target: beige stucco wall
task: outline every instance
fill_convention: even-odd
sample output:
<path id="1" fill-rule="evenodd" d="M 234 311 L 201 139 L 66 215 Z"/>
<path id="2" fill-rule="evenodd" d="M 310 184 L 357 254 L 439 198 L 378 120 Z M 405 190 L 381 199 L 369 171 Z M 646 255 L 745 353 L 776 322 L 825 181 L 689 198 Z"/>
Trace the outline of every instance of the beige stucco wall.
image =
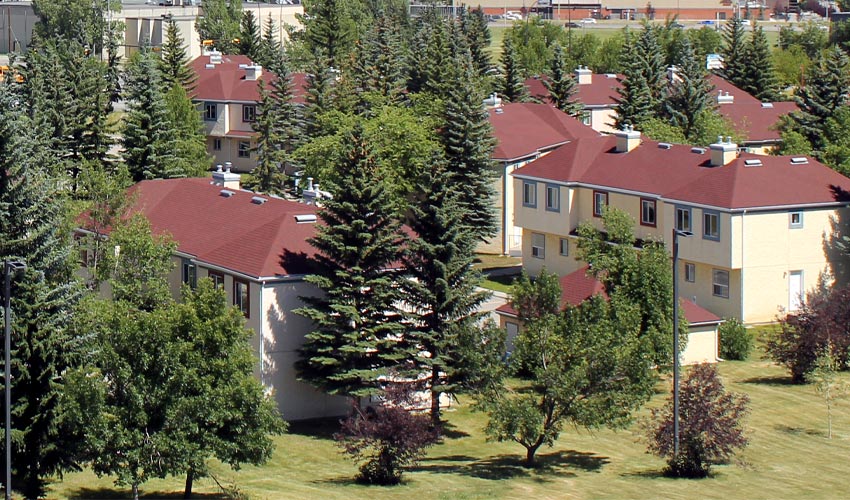
<path id="1" fill-rule="evenodd" d="M 227 128 L 228 132 L 233 130 L 253 133 L 252 122 L 245 122 L 242 120 L 243 116 L 243 107 L 246 105 L 251 105 L 255 106 L 255 112 L 256 110 L 257 102 L 228 102 L 226 105 L 228 109 Z"/>
<path id="2" fill-rule="evenodd" d="M 680 362 L 684 365 L 689 365 L 699 363 L 717 363 L 719 344 L 718 325 L 706 325 L 704 326 L 691 326 L 688 331 L 688 342 L 686 348 L 680 355 Z"/>
<path id="3" fill-rule="evenodd" d="M 617 131 L 614 125 L 616 118 L 616 109 L 610 108 L 605 108 L 601 109 L 593 109 L 590 111 L 591 117 L 590 127 L 599 132 L 611 134 Z"/>

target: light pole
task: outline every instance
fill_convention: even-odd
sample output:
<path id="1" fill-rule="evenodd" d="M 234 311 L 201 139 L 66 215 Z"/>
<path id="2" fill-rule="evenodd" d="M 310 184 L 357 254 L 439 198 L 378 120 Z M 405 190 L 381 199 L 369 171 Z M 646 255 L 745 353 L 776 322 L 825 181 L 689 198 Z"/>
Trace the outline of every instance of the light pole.
<path id="1" fill-rule="evenodd" d="M 5 393 L 5 500 L 11 500 L 11 414 L 11 374 L 10 370 L 11 330 L 11 276 L 19 277 L 26 270 L 26 265 L 20 261 L 4 260 L 4 318 L 5 322 L 4 341 L 5 362 L 4 367 Z"/>
<path id="2" fill-rule="evenodd" d="M 677 460 L 679 455 L 679 345 L 679 316 L 678 312 L 679 308 L 678 277 L 678 236 L 688 237 L 694 234 L 689 231 L 685 231 L 673 228 L 673 235 L 672 251 L 673 259 L 673 349 L 674 354 L 673 365 L 673 381 L 674 403 L 673 417 L 674 449 L 674 460 Z"/>

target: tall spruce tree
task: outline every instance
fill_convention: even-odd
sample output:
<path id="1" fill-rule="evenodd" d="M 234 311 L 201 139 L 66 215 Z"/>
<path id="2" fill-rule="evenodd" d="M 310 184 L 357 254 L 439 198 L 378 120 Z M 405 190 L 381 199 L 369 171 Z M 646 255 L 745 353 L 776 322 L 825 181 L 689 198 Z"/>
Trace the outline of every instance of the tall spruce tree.
<path id="1" fill-rule="evenodd" d="M 753 30 L 745 56 L 745 66 L 742 90 L 743 90 L 763 101 L 771 101 L 775 99 L 777 94 L 777 80 L 774 70 L 769 43 L 762 27 L 757 25 Z"/>
<path id="2" fill-rule="evenodd" d="M 168 92 L 175 83 L 179 84 L 190 94 L 194 91 L 194 87 L 197 80 L 197 76 L 188 65 L 190 61 L 188 56 L 187 49 L 176 22 L 173 18 L 169 18 L 166 23 L 165 40 L 161 47 L 160 58 L 158 62 L 161 77 L 163 92 Z"/>
<path id="3" fill-rule="evenodd" d="M 168 130 L 173 140 L 174 169 L 179 176 L 192 177 L 202 176 L 211 165 L 212 159 L 207 152 L 204 125 L 196 107 L 192 102 L 185 87 L 175 82 L 163 97 L 166 107 L 166 115 L 168 123 Z"/>
<path id="4" fill-rule="evenodd" d="M 712 88 L 708 80 L 704 66 L 697 58 L 688 39 L 684 37 L 680 53 L 680 58 L 676 63 L 676 71 L 670 86 L 668 99 L 664 102 L 666 113 L 670 118 L 673 124 L 680 128 L 687 139 L 691 140 L 697 121 L 705 109 L 709 109 L 712 98 L 710 94 Z"/>
<path id="5" fill-rule="evenodd" d="M 262 57 L 261 50 L 261 37 L 260 28 L 253 10 L 247 10 L 243 12 L 240 27 L 240 32 L 239 41 L 237 44 L 240 54 L 248 56 L 253 61 L 257 61 Z"/>
<path id="6" fill-rule="evenodd" d="M 747 67 L 747 56 L 748 46 L 745 29 L 741 18 L 737 16 L 725 24 L 723 35 L 724 45 L 721 51 L 724 62 L 724 67 L 720 72 L 721 76 L 728 81 L 737 86 L 742 88 L 746 81 Z"/>
<path id="7" fill-rule="evenodd" d="M 401 259 L 402 235 L 390 192 L 375 174 L 377 166 L 358 126 L 347 138 L 345 159 L 338 165 L 335 178 L 329 179 L 325 184 L 333 194 L 319 214 L 321 220 L 316 236 L 308 240 L 316 251 L 313 261 L 313 273 L 305 279 L 323 292 L 319 296 L 302 297 L 308 306 L 297 309 L 297 313 L 313 321 L 315 329 L 306 335 L 297 367 L 300 379 L 332 394 L 358 398 L 377 392 L 380 377 L 408 356 L 398 352 L 402 345 L 398 341 L 401 323 L 394 313 L 401 299 L 395 273 L 391 270 Z"/>
<path id="8" fill-rule="evenodd" d="M 640 128 L 642 124 L 654 116 L 655 111 L 653 99 L 647 82 L 644 75 L 633 36 L 627 33 L 626 41 L 624 45 L 622 55 L 623 77 L 621 87 L 617 90 L 619 97 L 614 99 L 617 103 L 617 113 L 614 125 L 618 130 L 628 126 Z"/>
<path id="9" fill-rule="evenodd" d="M 258 49 L 255 56 L 255 62 L 263 66 L 271 69 L 273 62 L 279 58 L 283 50 L 281 43 L 278 37 L 278 28 L 274 20 L 270 14 L 263 26 L 263 30 Z"/>
<path id="10" fill-rule="evenodd" d="M 77 469 L 75 459 L 80 443 L 76 441 L 77 434 L 63 425 L 63 410 L 59 403 L 66 370 L 80 360 L 79 345 L 68 335 L 67 324 L 81 291 L 75 278 L 71 235 L 63 183 L 50 175 L 51 153 L 42 149 L 36 134 L 42 133 L 25 114 L 25 105 L 7 83 L 0 85 L 0 221 L 0 259 L 23 259 L 27 266 L 25 275 L 12 280 L 11 296 L 12 322 L 11 350 L 12 416 L 13 447 L 12 451 L 12 485 L 26 498 L 42 498 L 47 480 L 50 476 Z"/>
<path id="11" fill-rule="evenodd" d="M 841 48 L 832 47 L 813 64 L 807 71 L 805 84 L 798 88 L 795 96 L 795 100 L 800 108 L 799 112 L 791 113 L 790 127 L 804 136 L 817 152 L 824 146 L 824 134 L 823 129 L 828 119 L 832 118 L 836 111 L 848 103 L 848 92 L 850 60 Z"/>
<path id="12" fill-rule="evenodd" d="M 550 65 L 550 69 L 547 75 L 548 79 L 543 80 L 543 83 L 549 93 L 549 99 L 556 108 L 572 116 L 578 116 L 584 108 L 583 104 L 574 98 L 578 90 L 576 81 L 572 73 L 568 68 L 564 52 L 560 44 L 556 44 L 553 50 L 553 57 Z"/>
<path id="13" fill-rule="evenodd" d="M 473 65 L 478 75 L 483 78 L 488 76 L 492 66 L 488 49 L 492 38 L 483 9 L 480 6 L 472 10 L 465 7 L 461 9 L 458 21 L 462 31 L 466 38 L 472 59 Z"/>
<path id="14" fill-rule="evenodd" d="M 409 226 L 415 234 L 406 249 L 404 260 L 407 276 L 402 288 L 405 292 L 405 302 L 409 307 L 409 323 L 413 326 L 404 333 L 404 338 L 418 354 L 412 358 L 414 375 L 425 374 L 431 395 L 431 418 L 436 425 L 440 423 L 440 396 L 457 390 L 456 372 L 462 340 L 469 338 L 468 331 L 476 327 L 476 322 L 480 315 L 478 308 L 488 295 L 476 290 L 481 277 L 472 266 L 476 242 L 474 234 L 463 226 L 459 192 L 442 167 L 438 166 L 424 175 L 419 190 L 420 194 L 412 204 Z"/>
<path id="15" fill-rule="evenodd" d="M 359 81 L 364 91 L 376 93 L 392 101 L 397 101 L 404 91 L 407 72 L 406 63 L 407 59 L 404 49 L 402 34 L 398 28 L 388 16 L 382 16 L 377 19 L 366 33 L 363 42 L 357 45 L 354 77 Z"/>
<path id="16" fill-rule="evenodd" d="M 636 42 L 636 51 L 638 67 L 647 86 L 651 100 L 651 105 L 656 112 L 661 111 L 662 104 L 666 97 L 667 82 L 666 75 L 666 68 L 663 49 L 659 41 L 659 33 L 663 28 L 646 25 L 642 31 Z"/>
<path id="17" fill-rule="evenodd" d="M 501 92 L 504 97 L 511 102 L 521 102 L 528 99 L 528 89 L 525 87 L 523 74 L 518 62 L 512 41 L 510 37 L 503 38 L 501 63 L 502 65 L 502 79 L 500 87 Z"/>
<path id="18" fill-rule="evenodd" d="M 453 181 L 464 187 L 459 201 L 462 221 L 477 238 L 483 240 L 496 234 L 496 220 L 493 205 L 495 194 L 493 185 L 494 173 L 492 161 L 492 154 L 495 144 L 487 111 L 482 104 L 484 97 L 479 89 L 478 82 L 468 52 L 456 60 L 456 65 L 450 73 L 449 90 L 445 96 L 444 121 L 441 131 L 441 141 L 444 147 L 448 174 Z"/>
<path id="19" fill-rule="evenodd" d="M 340 69 L 352 49 L 357 36 L 357 27 L 352 16 L 351 0 L 305 0 L 303 4 L 305 13 L 296 15 L 304 27 L 307 49 L 315 55 L 319 50 L 326 55 L 330 66 L 336 69 Z"/>
<path id="20" fill-rule="evenodd" d="M 448 89 L 449 74 L 452 65 L 447 62 L 450 47 L 448 24 L 445 19 L 437 15 L 436 9 L 428 11 L 417 19 L 410 45 L 408 68 L 410 73 L 408 79 L 408 91 L 413 92 L 430 92 L 437 95 L 443 95 Z"/>
<path id="21" fill-rule="evenodd" d="M 305 92 L 304 129 L 307 137 L 314 137 L 318 135 L 323 135 L 323 129 L 320 123 L 320 117 L 325 113 L 331 110 L 333 105 L 333 83 L 334 75 L 330 66 L 330 60 L 320 51 L 312 56 L 306 69 Z"/>

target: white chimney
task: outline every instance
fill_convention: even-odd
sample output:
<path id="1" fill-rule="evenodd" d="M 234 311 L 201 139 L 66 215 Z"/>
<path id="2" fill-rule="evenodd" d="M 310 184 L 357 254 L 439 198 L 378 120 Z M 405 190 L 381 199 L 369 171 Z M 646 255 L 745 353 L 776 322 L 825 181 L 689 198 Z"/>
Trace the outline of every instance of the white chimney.
<path id="1" fill-rule="evenodd" d="M 718 136 L 717 142 L 709 146 L 711 153 L 711 158 L 710 162 L 712 166 L 722 166 L 727 164 L 734 160 L 737 156 L 737 144 L 731 141 L 731 137 L 726 137 L 725 141 L 722 136 Z"/>
<path id="2" fill-rule="evenodd" d="M 209 54 L 210 60 L 210 64 L 221 64 L 222 62 L 222 54 L 221 52 L 216 50 L 212 50 Z"/>
<path id="3" fill-rule="evenodd" d="M 678 74 L 678 66 L 672 65 L 667 68 L 667 76 L 670 83 L 680 82 L 682 79 Z"/>
<path id="4" fill-rule="evenodd" d="M 262 66 L 254 64 L 256 65 L 250 65 L 245 67 L 246 75 L 246 80 L 255 81 L 259 79 L 262 74 Z"/>
<path id="5" fill-rule="evenodd" d="M 575 75 L 578 85 L 587 85 L 592 83 L 592 73 L 590 69 L 586 66 L 579 66 L 575 71 Z"/>
<path id="6" fill-rule="evenodd" d="M 639 131 L 634 130 L 632 126 L 626 125 L 623 130 L 615 131 L 614 135 L 617 139 L 616 152 L 621 153 L 630 152 L 638 146 L 640 145 L 640 139 L 641 135 Z"/>
<path id="7" fill-rule="evenodd" d="M 222 170 L 222 165 L 218 163 L 216 170 L 212 175 L 213 183 L 214 185 L 223 187 L 227 189 L 233 189 L 237 190 L 240 189 L 241 182 L 241 177 L 239 174 L 231 172 L 232 162 L 225 162 L 226 170 Z"/>
<path id="8" fill-rule="evenodd" d="M 498 97 L 496 93 L 492 93 L 489 97 L 483 100 L 484 105 L 491 108 L 497 108 L 501 107 L 502 103 L 502 99 Z"/>
<path id="9" fill-rule="evenodd" d="M 722 90 L 718 90 L 717 102 L 719 105 L 724 104 L 733 104 L 734 100 L 734 96 L 727 92 L 724 93 Z"/>

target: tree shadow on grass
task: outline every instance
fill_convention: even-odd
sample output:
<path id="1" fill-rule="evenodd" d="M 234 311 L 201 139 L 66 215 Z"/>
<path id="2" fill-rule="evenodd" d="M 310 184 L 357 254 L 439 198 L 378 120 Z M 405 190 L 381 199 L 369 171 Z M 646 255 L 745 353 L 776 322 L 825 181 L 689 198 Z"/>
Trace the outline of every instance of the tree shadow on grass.
<path id="1" fill-rule="evenodd" d="M 459 439 L 464 437 L 468 437 L 471 435 L 468 433 L 460 430 L 454 425 L 448 422 L 443 422 L 442 427 L 441 436 L 447 439 Z"/>
<path id="2" fill-rule="evenodd" d="M 768 385 L 785 386 L 796 385 L 789 376 L 776 376 L 772 377 L 769 376 L 765 377 L 754 377 L 746 379 L 742 381 L 743 383 L 752 384 Z"/>
<path id="3" fill-rule="evenodd" d="M 83 487 L 69 492 L 68 500 L 78 500 L 101 499 L 105 500 L 118 499 L 126 499 L 131 497 L 131 493 L 129 490 L 108 488 L 89 488 Z M 146 492 L 142 489 L 140 492 L 140 498 L 147 499 L 183 499 L 183 491 L 165 492 L 160 491 Z M 222 493 L 204 493 L 192 492 L 192 499 L 214 500 L 231 498 Z"/>
<path id="4" fill-rule="evenodd" d="M 312 438 L 322 440 L 333 440 L 334 433 L 338 432 L 340 428 L 340 418 L 336 417 L 316 419 L 289 422 L 288 433 Z"/>
<path id="5" fill-rule="evenodd" d="M 537 455 L 537 464 L 531 468 L 525 466 L 523 457 L 516 455 L 499 455 L 477 460 L 473 457 L 458 455 L 425 458 L 417 467 L 411 468 L 411 471 L 465 475 L 482 479 L 497 480 L 510 479 L 518 477 L 529 477 L 534 474 L 536 480 L 543 481 L 548 480 L 547 476 L 571 477 L 576 475 L 574 471 L 576 469 L 587 472 L 598 472 L 605 464 L 609 463 L 609 458 L 592 453 L 569 450 Z M 439 463 L 441 462 L 457 462 L 451 464 Z"/>
<path id="6" fill-rule="evenodd" d="M 827 433 L 823 431 L 812 429 L 800 427 L 795 427 L 784 425 L 776 425 L 775 428 L 778 431 L 794 435 L 799 435 L 804 434 L 809 436 L 813 436 L 826 437 Z"/>

